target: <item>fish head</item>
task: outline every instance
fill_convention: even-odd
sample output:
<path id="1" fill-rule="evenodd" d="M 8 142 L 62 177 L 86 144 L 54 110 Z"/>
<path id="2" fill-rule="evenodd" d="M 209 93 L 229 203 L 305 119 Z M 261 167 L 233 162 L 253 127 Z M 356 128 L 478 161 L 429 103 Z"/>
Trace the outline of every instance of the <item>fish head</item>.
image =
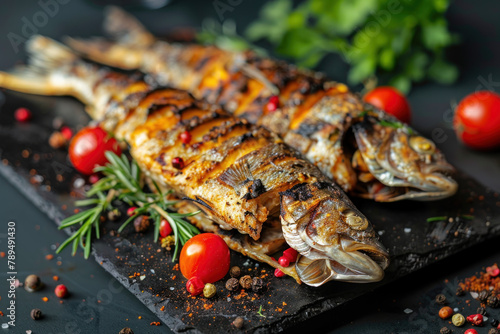
<path id="1" fill-rule="evenodd" d="M 422 136 L 407 126 L 392 119 L 382 121 L 374 117 L 365 117 L 364 121 L 353 125 L 353 129 L 358 149 L 362 156 L 363 162 L 373 177 L 385 186 L 381 192 L 374 197 L 381 201 L 394 201 L 403 199 L 424 200 L 434 200 L 449 197 L 456 193 L 458 186 L 456 182 L 451 176 L 455 169 L 445 160 L 444 156 L 431 140 Z"/>
<path id="2" fill-rule="evenodd" d="M 330 280 L 353 282 L 373 282 L 380 281 L 384 276 L 384 270 L 389 264 L 388 252 L 379 241 L 376 234 L 367 218 L 358 211 L 340 188 L 330 182 L 318 182 L 314 183 L 301 183 L 284 192 L 280 193 L 281 197 L 281 216 L 283 234 L 288 244 L 300 253 L 295 267 L 300 279 L 306 284 L 313 286 L 319 286 Z"/>

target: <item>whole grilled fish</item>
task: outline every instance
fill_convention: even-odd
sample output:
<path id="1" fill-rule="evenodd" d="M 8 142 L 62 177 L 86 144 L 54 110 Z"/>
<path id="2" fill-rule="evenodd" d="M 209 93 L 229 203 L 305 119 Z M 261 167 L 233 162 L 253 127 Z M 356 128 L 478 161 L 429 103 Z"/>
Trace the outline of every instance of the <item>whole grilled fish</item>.
<path id="1" fill-rule="evenodd" d="M 48 95 L 72 95 L 84 102 L 91 117 L 100 121 L 101 126 L 129 144 L 131 155 L 148 177 L 161 186 L 173 189 L 178 196 L 188 198 L 206 213 L 222 230 L 210 225 L 205 218 L 198 218 L 207 231 L 215 231 L 224 236 L 232 248 L 272 264 L 309 285 L 318 286 L 329 280 L 340 280 L 354 282 L 370 282 L 382 279 L 384 269 L 388 264 L 388 255 L 367 219 L 354 206 L 341 189 L 296 151 L 288 146 L 277 136 L 268 130 L 196 100 L 188 92 L 162 87 L 86 63 L 60 44 L 44 37 L 35 36 L 26 45 L 31 56 L 29 67 L 22 68 L 12 74 L 0 73 L 0 87 L 23 92 Z M 280 244 L 278 239 L 283 238 L 301 254 L 296 264 L 296 271 L 273 264 L 266 255 Z M 227 230 L 231 228 L 254 239 L 254 246 L 246 248 L 251 242 L 235 241 Z M 183 143 L 179 137 L 186 130 L 193 136 L 189 144 Z M 276 232 L 276 219 L 281 219 L 282 235 Z M 270 236 L 265 236 L 266 230 L 272 231 Z M 262 240 L 261 250 L 257 245 Z"/>
<path id="2" fill-rule="evenodd" d="M 404 199 L 423 200 L 435 200 L 453 195 L 457 189 L 457 183 L 449 176 L 453 171 L 433 142 L 423 137 L 391 116 L 364 103 L 343 84 L 329 81 L 319 74 L 302 71 L 286 63 L 257 57 L 250 52 L 236 53 L 225 51 L 212 46 L 172 44 L 156 40 L 141 24 L 118 8 L 112 7 L 108 12 L 105 29 L 119 41 L 114 43 L 101 39 L 86 40 L 68 39 L 70 45 L 93 60 L 125 69 L 140 69 L 144 72 L 152 75 L 162 84 L 189 91 L 196 97 L 217 105 L 239 117 L 264 126 L 282 137 L 285 143 L 296 149 L 317 166 L 325 174 L 336 181 L 345 191 L 355 195 L 380 201 L 395 201 Z"/>

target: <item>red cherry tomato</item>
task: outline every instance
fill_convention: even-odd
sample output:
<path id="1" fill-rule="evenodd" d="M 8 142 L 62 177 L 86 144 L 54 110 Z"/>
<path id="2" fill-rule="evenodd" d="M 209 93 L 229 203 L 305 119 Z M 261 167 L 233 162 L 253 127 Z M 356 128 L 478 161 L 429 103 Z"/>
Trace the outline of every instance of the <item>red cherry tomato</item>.
<path id="1" fill-rule="evenodd" d="M 181 272 L 185 278 L 189 279 L 195 276 L 199 278 L 205 283 L 213 283 L 223 278 L 228 272 L 230 265 L 230 257 L 229 248 L 221 237 L 211 233 L 204 233 L 195 236 L 188 240 L 182 249 L 179 261 Z"/>
<path id="2" fill-rule="evenodd" d="M 118 155 L 122 153 L 117 141 L 114 138 L 110 138 L 106 131 L 99 127 L 85 127 L 74 136 L 70 144 L 69 151 L 69 156 L 70 160 L 76 169 L 82 173 L 89 175 L 93 173 L 93 169 L 97 166 L 101 166 L 106 164 L 107 160 L 105 156 L 105 151 L 111 151 Z"/>
<path id="3" fill-rule="evenodd" d="M 160 224 L 159 231 L 161 237 L 166 237 L 172 233 L 172 229 L 169 223 L 166 219 L 162 219 Z"/>
<path id="4" fill-rule="evenodd" d="M 458 138 L 467 146 L 476 149 L 491 149 L 500 146 L 500 95 L 489 91 L 478 91 L 467 96 L 460 102 L 455 111 L 454 120 L 454 128 Z"/>
<path id="5" fill-rule="evenodd" d="M 386 86 L 381 86 L 383 87 L 378 87 L 367 93 L 364 97 L 364 101 L 394 116 L 402 122 L 409 124 L 411 120 L 411 110 L 408 102 L 405 96 L 395 88 Z"/>

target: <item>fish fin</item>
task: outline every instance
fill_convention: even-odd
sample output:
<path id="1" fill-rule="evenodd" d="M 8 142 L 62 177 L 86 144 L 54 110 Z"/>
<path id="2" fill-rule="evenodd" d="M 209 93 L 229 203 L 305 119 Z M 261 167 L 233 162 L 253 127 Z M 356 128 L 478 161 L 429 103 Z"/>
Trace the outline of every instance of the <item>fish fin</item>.
<path id="1" fill-rule="evenodd" d="M 253 179 L 252 173 L 251 171 L 252 169 L 247 160 L 238 160 L 229 168 L 224 171 L 218 178 L 222 182 L 235 189 L 236 193 L 239 194 L 241 189 L 245 184 Z"/>
<path id="2" fill-rule="evenodd" d="M 75 95 L 72 87 L 63 80 L 57 80 L 54 76 L 54 70 L 59 69 L 76 61 L 79 58 L 67 48 L 59 43 L 48 38 L 39 35 L 35 35 L 28 40 L 25 47 L 30 55 L 28 66 L 22 66 L 16 67 L 12 72 L 0 72 L 0 87 L 25 93 L 44 95 Z"/>
<path id="3" fill-rule="evenodd" d="M 132 46 L 124 45 L 107 40 L 103 38 L 79 39 L 78 38 L 64 37 L 64 42 L 74 50 L 81 54 L 85 57 L 99 63 L 128 70 L 138 69 L 142 66 L 143 55 L 139 48 L 135 48 Z"/>
<path id="4" fill-rule="evenodd" d="M 104 27 L 105 32 L 113 39 L 121 43 L 144 47 L 145 46 L 149 46 L 155 43 L 156 39 L 137 19 L 122 9 L 116 6 L 110 6 L 106 8 Z"/>

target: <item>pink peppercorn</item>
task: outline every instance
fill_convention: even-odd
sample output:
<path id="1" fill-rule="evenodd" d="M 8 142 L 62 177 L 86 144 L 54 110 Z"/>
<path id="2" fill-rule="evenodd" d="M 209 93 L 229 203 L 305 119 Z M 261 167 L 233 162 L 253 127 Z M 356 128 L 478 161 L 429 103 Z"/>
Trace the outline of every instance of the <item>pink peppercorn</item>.
<path id="1" fill-rule="evenodd" d="M 476 326 L 482 326 L 483 324 L 483 316 L 480 314 L 474 314 L 467 317 L 466 320 Z"/>
<path id="2" fill-rule="evenodd" d="M 286 274 L 279 269 L 280 268 L 276 268 L 274 273 L 275 277 L 282 277 Z"/>
<path id="3" fill-rule="evenodd" d="M 269 99 L 268 103 L 266 105 L 266 109 L 271 112 L 277 110 L 279 106 L 279 97 L 277 96 L 271 96 Z"/>
<path id="4" fill-rule="evenodd" d="M 290 260 L 285 256 L 281 256 L 278 261 L 279 264 L 284 267 L 288 267 L 290 264 Z"/>
<path id="5" fill-rule="evenodd" d="M 57 285 L 54 291 L 56 296 L 59 298 L 63 298 L 67 297 L 68 293 L 68 291 L 65 285 L 61 284 L 59 285 Z"/>
<path id="6" fill-rule="evenodd" d="M 130 207 L 127 211 L 127 215 L 129 216 L 133 216 L 135 213 L 135 209 L 136 211 L 137 207 Z"/>
<path id="7" fill-rule="evenodd" d="M 73 136 L 73 132 L 69 127 L 65 126 L 63 126 L 60 131 L 64 138 L 68 141 L 70 141 Z"/>
<path id="8" fill-rule="evenodd" d="M 295 262 L 297 259 L 298 253 L 295 249 L 291 248 L 287 248 L 283 253 L 283 256 L 288 258 L 289 260 L 289 262 Z"/>
<path id="9" fill-rule="evenodd" d="M 20 122 L 28 122 L 31 118 L 32 115 L 30 111 L 26 108 L 18 108 L 17 110 L 16 108 L 14 115 L 16 120 Z"/>
<path id="10" fill-rule="evenodd" d="M 179 157 L 176 157 L 172 159 L 172 166 L 177 169 L 182 169 L 184 167 L 184 163 L 183 159 Z"/>
<path id="11" fill-rule="evenodd" d="M 465 331 L 464 334 L 478 334 L 478 332 L 474 329 L 469 329 Z"/>
<path id="12" fill-rule="evenodd" d="M 186 284 L 186 288 L 191 295 L 193 296 L 200 295 L 203 291 L 205 285 L 201 279 L 195 276 L 188 280 Z"/>
<path id="13" fill-rule="evenodd" d="M 180 140 L 185 144 L 189 144 L 192 138 L 191 134 L 187 131 L 183 131 L 179 136 Z"/>

